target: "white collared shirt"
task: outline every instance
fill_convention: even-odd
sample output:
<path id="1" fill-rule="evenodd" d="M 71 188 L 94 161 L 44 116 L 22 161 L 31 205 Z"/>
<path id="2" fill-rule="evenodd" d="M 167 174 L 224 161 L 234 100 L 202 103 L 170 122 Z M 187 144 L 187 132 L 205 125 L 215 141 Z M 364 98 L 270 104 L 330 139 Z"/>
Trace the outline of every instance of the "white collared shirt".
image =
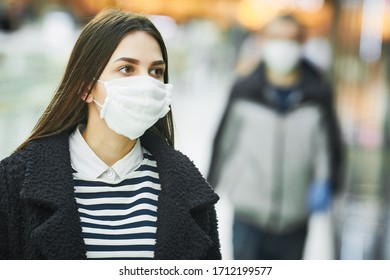
<path id="1" fill-rule="evenodd" d="M 81 133 L 79 127 L 69 136 L 69 144 L 72 168 L 77 171 L 79 177 L 86 179 L 96 180 L 97 179 L 107 181 L 113 183 L 124 180 L 127 174 L 137 169 L 141 164 L 143 160 L 143 150 L 139 140 L 138 139 L 132 150 L 120 160 L 110 167 L 99 158 L 88 145 Z"/>

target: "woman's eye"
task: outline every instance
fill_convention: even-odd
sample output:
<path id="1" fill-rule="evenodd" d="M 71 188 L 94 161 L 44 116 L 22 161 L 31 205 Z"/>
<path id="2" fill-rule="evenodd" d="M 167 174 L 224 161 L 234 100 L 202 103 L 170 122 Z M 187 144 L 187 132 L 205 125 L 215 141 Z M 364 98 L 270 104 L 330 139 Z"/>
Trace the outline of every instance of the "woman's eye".
<path id="1" fill-rule="evenodd" d="M 156 77 L 162 77 L 164 74 L 164 69 L 160 68 L 156 68 L 158 69 L 154 69 L 150 71 L 151 74 Z"/>
<path id="2" fill-rule="evenodd" d="M 124 66 L 120 68 L 119 71 L 125 74 L 131 74 L 134 70 L 132 66 Z"/>

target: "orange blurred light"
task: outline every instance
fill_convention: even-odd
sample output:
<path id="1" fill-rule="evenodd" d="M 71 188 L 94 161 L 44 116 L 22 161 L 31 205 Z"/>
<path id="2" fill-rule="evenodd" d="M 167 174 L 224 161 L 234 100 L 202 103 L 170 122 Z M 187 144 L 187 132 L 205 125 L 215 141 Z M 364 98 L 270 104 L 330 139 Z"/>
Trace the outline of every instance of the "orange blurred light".
<path id="1" fill-rule="evenodd" d="M 303 23 L 307 27 L 312 30 L 320 30 L 327 29 L 330 27 L 333 14 L 333 7 L 329 4 L 323 4 L 316 9 L 303 9 L 296 1 L 288 0 L 277 1 L 267 0 L 240 0 L 238 3 L 236 16 L 239 23 L 250 30 L 259 30 L 268 22 L 278 15 L 292 13 L 296 15 Z"/>
<path id="2" fill-rule="evenodd" d="M 237 12 L 236 14 L 238 22 L 248 29 L 254 30 L 261 29 L 267 22 L 278 14 L 281 9 L 277 6 L 268 4 L 268 1 L 258 0 L 243 0 L 238 3 Z"/>

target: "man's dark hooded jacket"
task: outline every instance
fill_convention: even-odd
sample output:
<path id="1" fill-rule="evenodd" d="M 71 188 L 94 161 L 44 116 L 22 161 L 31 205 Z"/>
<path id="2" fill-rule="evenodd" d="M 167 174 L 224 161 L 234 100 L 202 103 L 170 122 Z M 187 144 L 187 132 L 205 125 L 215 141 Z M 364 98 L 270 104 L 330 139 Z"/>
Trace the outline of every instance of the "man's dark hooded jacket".
<path id="1" fill-rule="evenodd" d="M 306 61 L 300 61 L 300 80 L 291 97 L 287 110 L 280 112 L 276 90 L 266 81 L 264 64 L 260 64 L 253 73 L 238 80 L 234 85 L 223 116 L 215 137 L 208 179 L 213 187 L 226 188 L 232 199 L 236 213 L 247 218 L 250 222 L 275 231 L 281 231 L 297 227 L 307 222 L 308 213 L 305 204 L 305 195 L 311 183 L 317 180 L 328 180 L 333 194 L 339 192 L 342 179 L 343 147 L 339 126 L 333 103 L 333 95 L 331 87 L 320 71 Z"/>

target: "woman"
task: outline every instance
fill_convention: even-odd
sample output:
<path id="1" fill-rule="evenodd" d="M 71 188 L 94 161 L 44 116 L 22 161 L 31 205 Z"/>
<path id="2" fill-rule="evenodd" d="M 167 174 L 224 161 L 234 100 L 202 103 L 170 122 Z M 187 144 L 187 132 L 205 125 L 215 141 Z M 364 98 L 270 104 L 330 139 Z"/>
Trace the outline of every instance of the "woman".
<path id="1" fill-rule="evenodd" d="M 188 158 L 173 148 L 174 135 L 170 102 L 171 87 L 168 83 L 168 62 L 166 48 L 159 32 L 147 18 L 114 9 L 108 9 L 97 15 L 83 30 L 74 48 L 63 78 L 53 98 L 28 139 L 9 157 L 0 162 L 0 259 L 178 259 L 221 259 L 215 207 L 218 197 Z"/>

